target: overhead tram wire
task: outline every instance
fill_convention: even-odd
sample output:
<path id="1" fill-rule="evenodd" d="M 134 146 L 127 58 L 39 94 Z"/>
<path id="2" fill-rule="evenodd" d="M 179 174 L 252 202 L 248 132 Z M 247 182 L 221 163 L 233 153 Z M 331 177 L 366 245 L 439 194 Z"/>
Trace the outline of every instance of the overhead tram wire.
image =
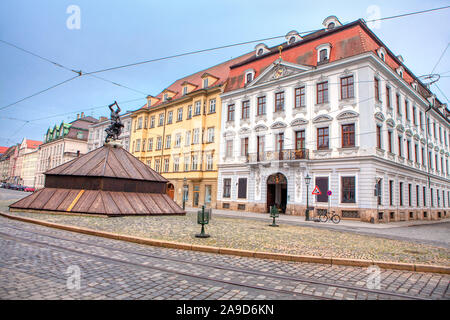
<path id="1" fill-rule="evenodd" d="M 20 47 L 7 41 L 0 39 L 0 42 L 12 47 L 50 63 L 56 66 L 66 70 L 77 74 L 77 76 L 69 79 L 58 84 L 43 90 L 3 107 L 0 107 L 0 110 L 2 110 L 35 96 L 52 89 L 56 87 L 72 80 L 79 77 L 86 75 L 81 70 L 79 71 L 73 69 L 51 60 L 42 56 Z M 147 94 L 143 92 L 129 87 L 113 81 L 104 78 L 99 76 L 93 75 L 89 75 L 89 76 L 112 84 L 129 90 L 146 96 Z"/>
<path id="2" fill-rule="evenodd" d="M 191 55 L 233 47 L 240 46 L 257 42 L 267 41 L 286 37 L 284 35 L 280 35 L 262 39 L 248 41 L 204 49 L 183 53 L 152 59 L 139 62 L 131 63 L 124 65 L 102 69 L 85 73 L 88 74 L 95 74 L 134 66 L 165 60 Z M 434 11 L 442 10 L 450 8 L 450 6 L 446 6 L 442 7 L 436 8 L 413 12 L 392 16 L 365 21 L 368 22 L 373 22 L 392 19 L 404 17 L 414 15 L 421 14 Z M 315 32 L 323 29 L 316 29 L 313 30 L 301 32 L 298 34 L 305 34 Z"/>

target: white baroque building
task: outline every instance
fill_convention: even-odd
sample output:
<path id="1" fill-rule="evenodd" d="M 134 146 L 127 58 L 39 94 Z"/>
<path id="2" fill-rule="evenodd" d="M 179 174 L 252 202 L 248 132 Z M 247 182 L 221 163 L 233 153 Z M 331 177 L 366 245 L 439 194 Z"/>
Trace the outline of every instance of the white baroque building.
<path id="1" fill-rule="evenodd" d="M 105 117 L 101 117 L 99 122 L 93 124 L 89 127 L 88 146 L 88 150 L 89 152 L 100 147 L 102 147 L 106 137 L 106 130 L 111 123 L 110 119 Z M 121 120 L 124 125 L 121 134 L 119 138 L 125 150 L 130 152 L 130 144 L 131 122 L 131 113 L 127 113 L 120 116 Z"/>
<path id="2" fill-rule="evenodd" d="M 315 208 L 315 212 L 329 208 L 344 218 L 374 222 L 383 222 L 418 219 L 436 219 L 448 217 L 450 212 L 449 154 L 450 128 L 447 108 L 408 70 L 400 56 L 395 56 L 370 30 L 361 19 L 343 26 L 335 16 L 324 20 L 325 29 L 303 37 L 292 31 L 286 35 L 286 42 L 280 47 L 267 48 L 264 44 L 257 44 L 254 57 L 231 67 L 228 85 L 221 96 L 222 102 L 221 144 L 219 161 L 218 208 L 260 212 L 267 212 L 274 204 L 285 214 L 304 215 L 307 201 L 306 175 L 311 177 L 308 193 L 309 205 Z M 323 194 L 315 197 L 311 194 L 316 185 Z"/>

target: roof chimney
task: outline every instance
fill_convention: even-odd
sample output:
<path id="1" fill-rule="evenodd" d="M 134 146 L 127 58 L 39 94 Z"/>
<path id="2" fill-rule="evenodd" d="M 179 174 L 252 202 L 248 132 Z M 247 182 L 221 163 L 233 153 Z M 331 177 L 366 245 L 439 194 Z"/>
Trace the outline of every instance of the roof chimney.
<path id="1" fill-rule="evenodd" d="M 83 111 L 81 114 L 81 118 L 84 118 L 85 116 Z"/>
<path id="2" fill-rule="evenodd" d="M 79 119 L 79 115 L 78 113 L 76 119 L 78 120 Z"/>

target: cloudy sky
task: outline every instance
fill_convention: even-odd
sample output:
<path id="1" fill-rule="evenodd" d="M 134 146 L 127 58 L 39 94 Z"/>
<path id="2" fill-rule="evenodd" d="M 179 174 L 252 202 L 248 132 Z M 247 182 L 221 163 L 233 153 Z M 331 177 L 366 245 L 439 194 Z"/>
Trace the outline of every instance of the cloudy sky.
<path id="1" fill-rule="evenodd" d="M 71 69 L 88 72 L 185 52 L 282 35 L 294 29 L 300 32 L 321 28 L 323 19 L 334 14 L 344 23 L 362 18 L 369 20 L 379 16 L 383 17 L 449 5 L 449 1 L 312 1 L 262 0 L 156 1 L 130 0 L 126 1 L 2 0 L 0 4 L 0 40 L 6 41 Z M 0 146 L 7 146 L 21 141 L 23 137 L 41 140 L 48 127 L 63 121 L 72 121 L 80 111 L 97 117 L 108 113 L 105 106 L 117 99 L 123 110 L 134 110 L 145 103 L 145 94 L 155 95 L 177 79 L 252 50 L 256 43 L 100 73 L 98 76 L 130 88 L 120 87 L 109 82 L 86 76 L 80 77 L 17 104 L 4 108 L 14 102 L 73 77 L 74 73 L 0 42 Z M 407 66 L 418 76 L 430 73 L 433 69 L 450 41 L 450 9 L 386 21 L 371 28 L 395 54 L 402 54 Z M 435 73 L 442 73 L 443 78 L 437 83 L 443 94 L 434 85 L 432 89 L 443 102 L 448 102 L 444 95 L 450 98 L 450 47 L 435 68 Z M 67 9 L 74 4 L 80 9 L 80 29 L 70 27 L 76 26 L 72 11 Z M 273 46 L 282 40 L 266 41 Z"/>

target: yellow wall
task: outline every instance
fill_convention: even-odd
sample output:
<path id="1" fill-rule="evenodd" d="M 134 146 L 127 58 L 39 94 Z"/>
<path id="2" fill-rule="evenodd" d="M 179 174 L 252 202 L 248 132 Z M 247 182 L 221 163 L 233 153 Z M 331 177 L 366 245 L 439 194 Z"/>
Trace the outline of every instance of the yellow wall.
<path id="1" fill-rule="evenodd" d="M 200 193 L 199 205 L 204 204 L 204 185 L 212 185 L 213 193 L 211 197 L 211 205 L 215 206 L 218 171 L 217 167 L 219 152 L 221 103 L 220 98 L 221 88 L 217 87 L 211 89 L 192 92 L 182 98 L 164 103 L 159 106 L 136 111 L 132 115 L 132 127 L 130 143 L 130 152 L 146 164 L 151 160 L 151 167 L 156 170 L 156 159 L 160 159 L 160 168 L 158 172 L 175 185 L 175 200 L 180 204 L 182 200 L 182 180 L 187 177 L 190 187 L 188 199 L 188 205 L 192 205 L 193 185 L 200 185 Z M 186 147 L 186 130 L 191 132 L 191 143 L 196 128 L 200 129 L 199 144 L 190 144 Z M 192 171 L 192 154 L 198 155 L 198 171 Z M 208 134 L 207 129 L 214 127 L 214 142 L 207 144 Z M 207 170 L 206 154 L 212 154 L 213 163 L 212 170 Z M 163 136 L 164 130 L 163 149 L 157 151 L 157 136 Z M 195 105 L 196 101 L 201 101 L 200 115 L 195 115 Z M 179 160 L 179 171 L 174 173 L 174 160 L 177 156 Z M 212 99 L 216 100 L 214 113 L 210 113 L 210 103 Z M 164 158 L 169 158 L 169 171 L 164 171 Z M 175 147 L 177 134 L 181 134 L 181 143 L 179 148 Z M 192 105 L 192 119 L 187 119 L 188 105 Z M 160 114 L 165 114 L 164 126 L 159 126 L 159 120 Z M 183 114 L 182 121 L 177 121 L 179 108 L 183 108 Z M 185 172 L 185 156 L 189 156 L 189 170 Z M 152 152 L 148 150 L 148 140 L 153 138 L 153 145 Z M 171 138 L 170 148 L 166 148 L 166 138 L 169 134 Z M 155 128 L 150 128 L 151 116 L 155 116 Z M 169 112 L 172 112 L 172 124 L 167 124 Z M 137 140 L 140 139 L 140 151 L 136 151 Z M 138 129 L 139 117 L 142 121 L 142 128 Z M 144 138 L 145 142 L 144 150 L 142 145 Z M 203 128 L 203 144 L 201 138 Z M 144 123 L 147 118 L 147 124 Z"/>

